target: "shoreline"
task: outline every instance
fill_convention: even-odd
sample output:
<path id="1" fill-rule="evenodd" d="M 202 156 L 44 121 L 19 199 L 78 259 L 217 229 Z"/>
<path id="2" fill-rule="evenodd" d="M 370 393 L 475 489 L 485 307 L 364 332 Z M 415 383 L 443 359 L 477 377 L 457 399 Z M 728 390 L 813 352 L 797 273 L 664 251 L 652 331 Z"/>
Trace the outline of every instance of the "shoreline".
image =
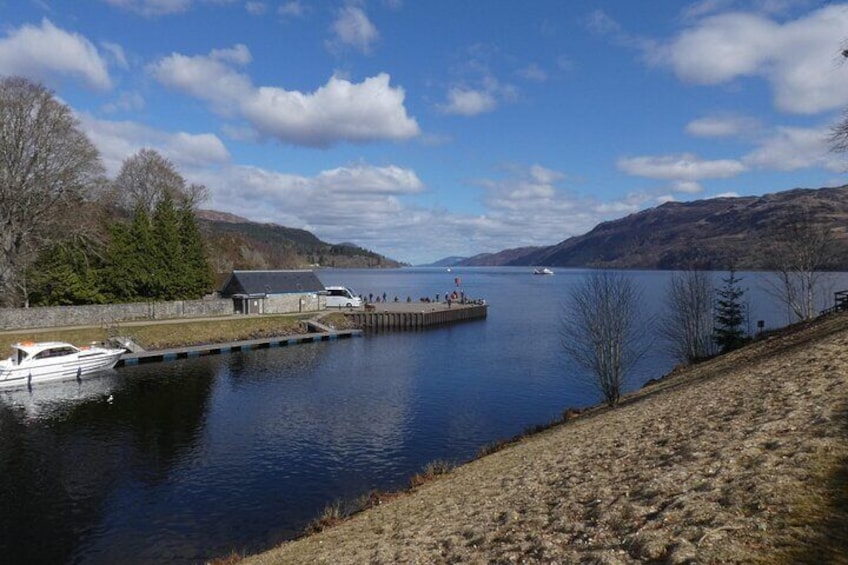
<path id="1" fill-rule="evenodd" d="M 848 562 L 848 316 L 835 315 L 780 332 L 736 351 L 681 370 L 626 396 L 618 409 L 599 407 L 440 475 L 407 493 L 392 496 L 328 529 L 243 559 L 247 564 L 442 562 L 560 562 L 635 563 L 654 560 L 673 562 Z"/>

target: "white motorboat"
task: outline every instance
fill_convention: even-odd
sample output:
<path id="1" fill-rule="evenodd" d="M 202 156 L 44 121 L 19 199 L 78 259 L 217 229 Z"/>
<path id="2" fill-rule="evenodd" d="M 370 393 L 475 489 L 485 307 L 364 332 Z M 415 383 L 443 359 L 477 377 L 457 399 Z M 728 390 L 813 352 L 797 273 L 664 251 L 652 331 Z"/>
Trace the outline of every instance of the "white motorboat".
<path id="1" fill-rule="evenodd" d="M 553 275 L 554 273 L 552 270 L 546 267 L 542 267 L 544 268 L 538 268 L 534 269 L 533 274 L 536 275 Z"/>
<path id="2" fill-rule="evenodd" d="M 114 367 L 126 349 L 120 348 L 108 348 L 95 345 L 79 347 L 63 342 L 51 341 L 53 342 L 23 342 L 12 345 L 13 355 L 5 361 L 0 361 L 0 387 L 31 386 L 37 383 L 65 379 L 80 378 L 93 373 Z"/>

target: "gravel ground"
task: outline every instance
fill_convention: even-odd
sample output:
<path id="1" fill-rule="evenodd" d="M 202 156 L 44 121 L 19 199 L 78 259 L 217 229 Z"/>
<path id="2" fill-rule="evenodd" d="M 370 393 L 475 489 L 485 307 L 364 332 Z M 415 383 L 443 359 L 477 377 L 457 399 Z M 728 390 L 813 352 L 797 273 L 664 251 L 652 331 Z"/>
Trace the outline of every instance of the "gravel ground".
<path id="1" fill-rule="evenodd" d="M 762 340 L 741 350 L 675 373 L 629 397 L 616 409 L 599 408 L 456 469 L 403 495 L 356 515 L 334 527 L 246 559 L 249 564 L 315 563 L 601 563 L 848 563 L 848 317 L 839 315 Z"/>

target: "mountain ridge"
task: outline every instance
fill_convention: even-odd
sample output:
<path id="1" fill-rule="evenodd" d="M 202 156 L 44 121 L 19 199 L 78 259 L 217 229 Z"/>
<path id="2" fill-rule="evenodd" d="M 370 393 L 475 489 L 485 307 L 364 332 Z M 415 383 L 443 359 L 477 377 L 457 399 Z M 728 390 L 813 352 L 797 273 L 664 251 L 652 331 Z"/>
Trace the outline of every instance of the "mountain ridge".
<path id="1" fill-rule="evenodd" d="M 405 264 L 348 242 L 336 244 L 325 242 L 307 230 L 287 227 L 272 223 L 255 222 L 233 214 L 211 210 L 198 210 L 197 217 L 207 245 L 210 261 L 215 272 L 224 273 L 237 269 L 282 269 L 316 267 L 355 268 L 396 268 Z"/>
<path id="2" fill-rule="evenodd" d="M 617 219 L 603 222 L 585 234 L 569 238 L 551 246 L 534 248 L 516 248 L 475 256 L 462 263 L 463 266 L 522 266 L 543 265 L 559 267 L 580 267 L 671 270 L 693 267 L 721 270 L 731 267 L 748 270 L 771 269 L 770 261 L 776 240 L 794 223 L 805 221 L 815 228 L 828 230 L 834 240 L 833 262 L 827 267 L 836 270 L 848 270 L 848 185 L 815 189 L 798 188 L 759 196 L 727 197 L 681 202 L 670 202 Z"/>

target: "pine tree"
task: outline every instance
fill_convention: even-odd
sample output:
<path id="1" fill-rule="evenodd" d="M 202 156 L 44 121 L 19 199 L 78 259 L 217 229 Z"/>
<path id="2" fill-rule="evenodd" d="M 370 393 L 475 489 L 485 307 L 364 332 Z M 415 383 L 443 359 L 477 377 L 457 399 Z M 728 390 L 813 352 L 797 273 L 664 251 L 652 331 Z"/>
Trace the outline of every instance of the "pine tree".
<path id="1" fill-rule="evenodd" d="M 153 297 L 162 300 L 171 300 L 183 298 L 184 293 L 182 289 L 186 286 L 186 281 L 188 277 L 188 268 L 185 262 L 180 232 L 180 220 L 173 200 L 169 193 L 165 192 L 161 199 L 157 202 L 152 219 L 152 235 L 153 247 L 151 255 L 151 264 L 154 276 L 154 288 Z"/>
<path id="2" fill-rule="evenodd" d="M 737 278 L 732 268 L 726 277 L 722 279 L 723 286 L 716 290 L 718 298 L 716 304 L 714 334 L 713 338 L 719 348 L 720 352 L 724 353 L 740 347 L 745 341 L 745 334 L 743 327 L 745 320 L 746 310 L 742 300 L 745 290 L 739 286 L 741 279 Z"/>
<path id="3" fill-rule="evenodd" d="M 187 268 L 187 277 L 182 289 L 183 298 L 199 298 L 211 290 L 214 283 L 214 277 L 206 255 L 205 243 L 195 214 L 191 207 L 186 203 L 179 208 L 178 213 L 182 251 L 184 255 L 184 261 Z"/>
<path id="4" fill-rule="evenodd" d="M 111 241 L 108 246 L 106 256 L 106 266 L 103 270 L 101 285 L 106 293 L 113 302 L 128 302 L 155 299 L 154 268 L 154 244 L 152 239 L 150 218 L 145 209 L 138 207 L 131 223 L 116 222 L 110 226 Z"/>
<path id="5" fill-rule="evenodd" d="M 106 301 L 106 297 L 102 294 L 100 286 L 101 250 L 94 242 L 86 241 L 80 238 L 64 243 L 55 245 L 41 254 L 29 272 L 30 296 L 33 305 L 53 305 L 99 304 Z"/>

